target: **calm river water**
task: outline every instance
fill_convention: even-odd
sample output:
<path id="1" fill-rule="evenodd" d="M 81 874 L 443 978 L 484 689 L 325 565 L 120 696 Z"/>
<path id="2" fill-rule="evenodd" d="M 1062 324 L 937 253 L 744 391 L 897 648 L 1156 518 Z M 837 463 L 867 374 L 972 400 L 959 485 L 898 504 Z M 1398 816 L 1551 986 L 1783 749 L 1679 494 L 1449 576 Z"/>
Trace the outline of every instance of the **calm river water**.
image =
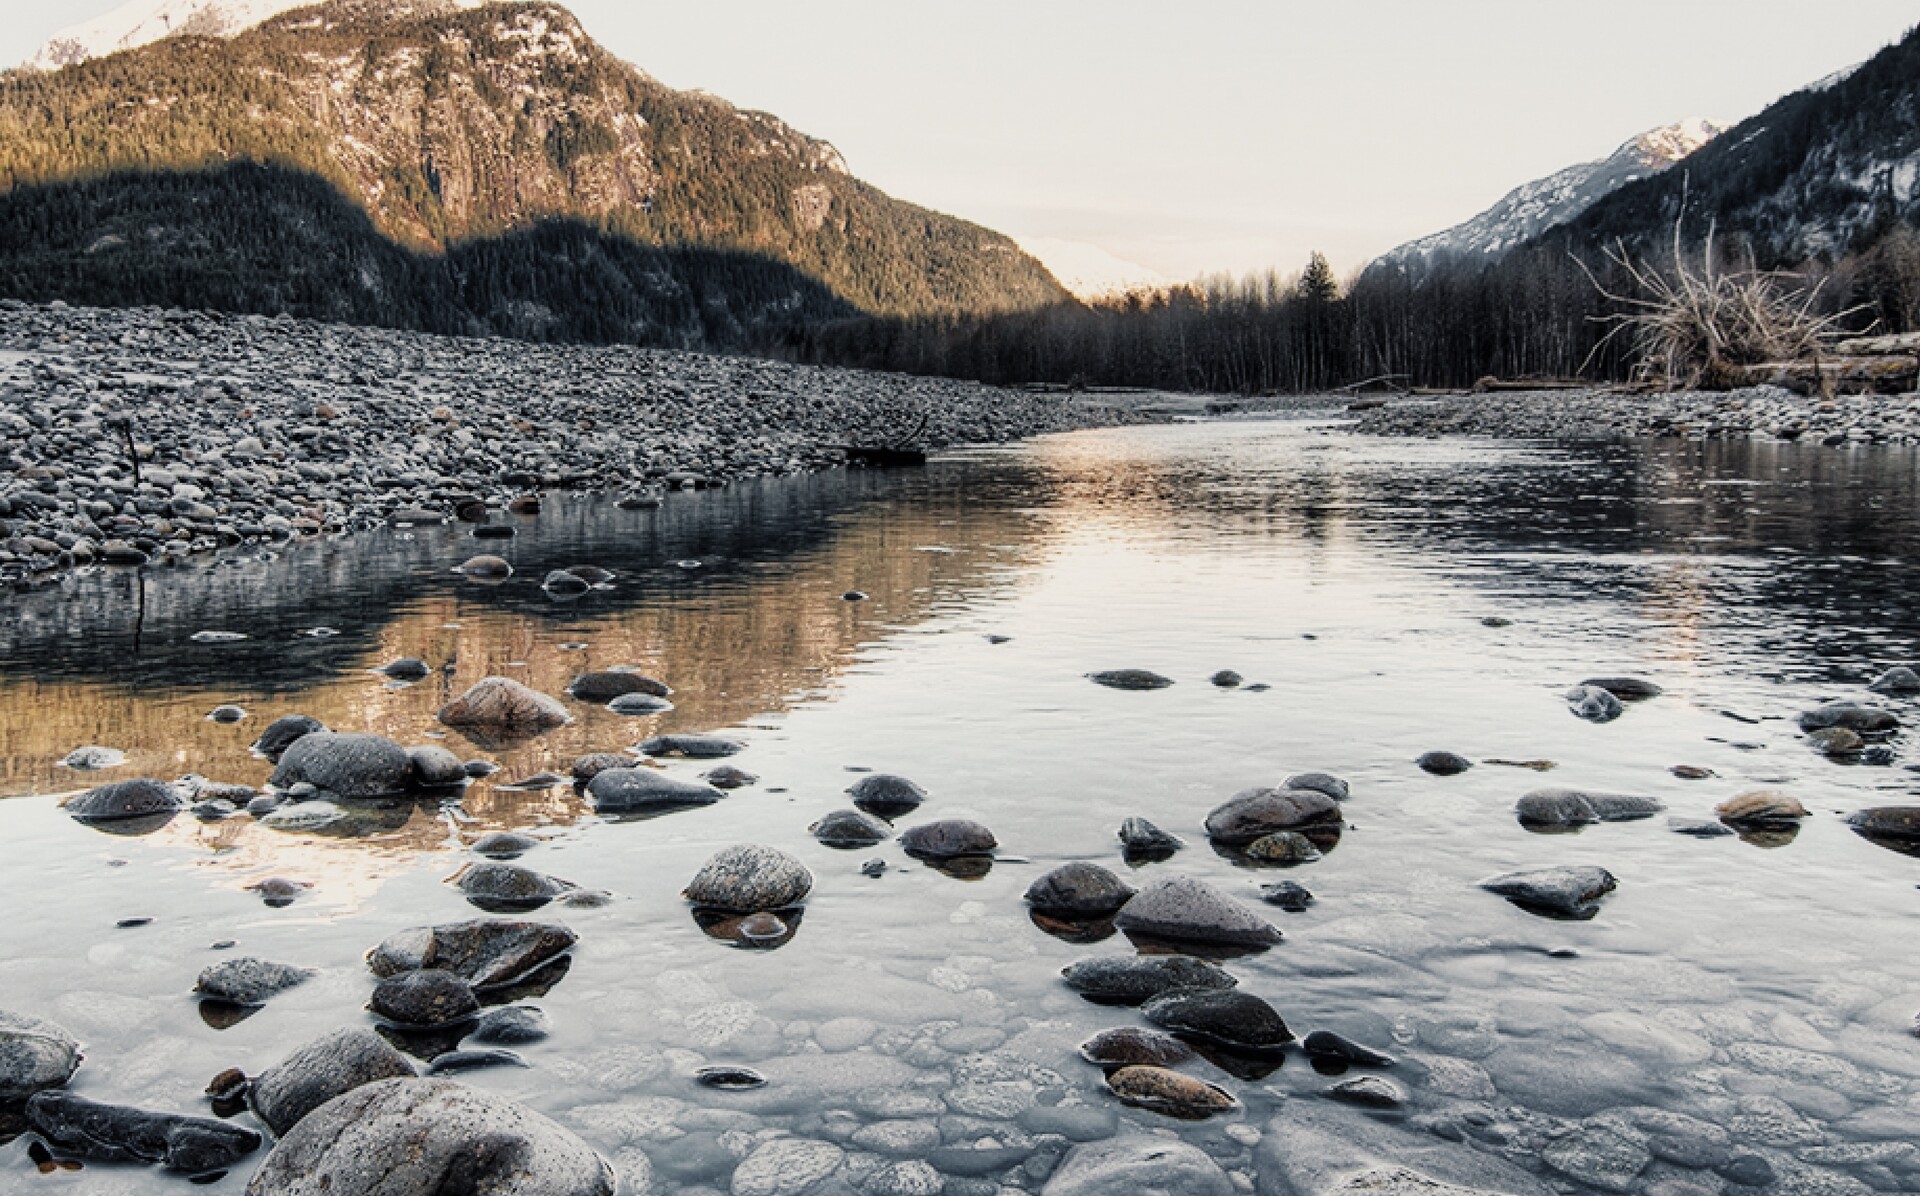
<path id="1" fill-rule="evenodd" d="M 1920 658 L 1920 460 L 1911 453 L 1767 445 L 1517 445 L 1360 439 L 1328 426 L 1276 420 L 1090 432 L 944 457 L 923 471 L 848 473 L 673 496 L 655 513 L 560 497 L 505 545 L 516 576 L 487 587 L 450 571 L 479 545 L 454 526 L 287 547 L 274 559 L 93 575 L 9 602 L 0 630 L 0 1007 L 58 1021 L 86 1046 L 72 1090 L 96 1099 L 204 1114 L 207 1079 L 231 1065 L 253 1073 L 337 1026 L 368 1024 L 366 950 L 399 928 L 480 916 L 447 881 L 484 830 L 527 829 L 545 841 L 519 863 L 616 895 L 604 908 L 542 910 L 581 936 L 571 973 L 539 1001 L 556 1032 L 521 1052 L 531 1066 L 463 1077 L 549 1113 L 659 1193 L 726 1191 L 734 1160 L 774 1131 L 840 1141 L 878 1120 L 916 1122 L 946 1147 L 1009 1147 L 1011 1164 L 948 1189 L 1040 1188 L 1060 1145 L 1046 1134 L 1177 1133 L 1262 1193 L 1302 1184 L 1313 1142 L 1339 1142 L 1501 1190 L 1750 1193 L 1755 1170 L 1702 1167 L 1665 1139 L 1706 1142 L 1765 1160 L 1773 1192 L 1831 1196 L 1920 1189 L 1919 861 L 1852 834 L 1841 814 L 1908 800 L 1917 781 L 1903 736 L 1884 766 L 1839 763 L 1809 751 L 1792 716 L 1831 697 L 1867 698 L 1914 717 L 1913 703 L 1864 693 L 1881 668 Z M 1385 1115 L 1327 1100 L 1330 1080 L 1297 1056 L 1260 1079 L 1191 1066 L 1244 1102 L 1238 1114 L 1192 1123 L 1120 1106 L 1075 1048 L 1101 1028 L 1142 1024 L 1137 1011 L 1089 1005 L 1060 983 L 1062 966 L 1132 946 L 1061 941 L 1029 920 L 1021 891 L 1049 867 L 1095 860 L 1141 883 L 1165 872 L 1204 877 L 1284 928 L 1285 943 L 1227 966 L 1301 1033 L 1328 1028 L 1392 1053 L 1407 1107 Z M 500 763 L 454 807 L 409 806 L 325 836 L 183 815 L 144 837 L 108 836 L 68 819 L 57 797 L 105 780 L 190 774 L 259 786 L 272 769 L 246 749 L 267 721 L 292 712 Z M 527 794 L 498 785 L 663 731 L 723 731 L 749 745 L 733 762 L 761 777 L 720 804 L 635 823 L 602 821 L 568 788 Z M 984 877 L 960 880 L 882 847 L 834 852 L 806 834 L 865 769 L 905 774 L 932 794 L 916 819 L 973 817 L 996 832 L 1003 856 Z M 509 750 L 473 745 L 434 722 L 437 706 L 489 673 L 557 694 L 581 671 L 632 665 L 675 686 L 672 712 L 637 720 L 571 701 L 574 724 Z M 799 933 L 778 951 L 739 950 L 702 933 L 678 893 L 710 853 L 736 841 L 776 845 L 801 857 L 817 878 Z M 1208 850 L 1202 819 L 1235 792 L 1313 769 L 1351 782 L 1345 835 L 1319 863 L 1254 872 Z M 1788 789 L 1814 812 L 1790 841 L 1676 835 L 1665 817 L 1539 836 L 1515 822 L 1514 800 L 1546 783 L 1654 796 L 1685 819 L 1756 786 Z M 1560 864 L 1604 865 L 1621 883 L 1591 922 L 1547 921 L 1474 887 L 1491 872 Z M 202 967 L 238 952 L 320 970 L 240 1024 L 214 1029 L 188 994 Z M 19 1138 L 0 1148 L 0 1192 L 187 1190 L 161 1172 L 103 1166 L 39 1176 Z M 1666 693 L 1598 726 L 1572 716 L 1561 693 L 1585 677 L 1651 677 Z M 1170 861 L 1127 868 L 1115 832 L 1127 815 L 1146 816 L 1190 844 Z M 586 562 L 614 571 L 613 587 L 560 603 L 538 588 L 547 569 Z M 752 1092 L 709 1091 L 690 1077 L 713 1062 L 754 1067 L 772 1082 Z M 1149 668 L 1177 681 L 1153 693 L 1105 690 L 1086 673 Z M 58 762 L 82 743 L 125 750 L 125 768 L 77 775 Z M 1318 897 L 1303 914 L 1261 905 L 1259 884 L 1285 877 Z M 276 875 L 314 886 L 290 907 L 269 908 L 246 886 Z M 1413 760 L 1435 748 L 1483 762 L 1454 778 L 1426 776 Z M 432 678 L 397 687 L 369 670 L 403 655 L 427 660 Z M 222 702 L 250 712 L 237 726 L 205 719 Z M 235 643 L 195 643 L 201 630 L 244 632 Z M 1222 668 L 1246 676 L 1239 690 L 1207 683 Z M 1491 760 L 1554 761 L 1542 775 Z M 203 1190 L 239 1192 L 244 1172 Z"/>

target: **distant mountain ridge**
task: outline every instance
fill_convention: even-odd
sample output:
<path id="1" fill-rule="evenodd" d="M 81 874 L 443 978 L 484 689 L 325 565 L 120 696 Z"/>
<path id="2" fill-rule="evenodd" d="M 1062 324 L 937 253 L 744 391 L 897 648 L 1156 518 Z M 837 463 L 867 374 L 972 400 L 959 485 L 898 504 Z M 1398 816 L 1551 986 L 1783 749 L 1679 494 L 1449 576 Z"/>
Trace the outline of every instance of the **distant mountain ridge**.
<path id="1" fill-rule="evenodd" d="M 281 13 L 311 4 L 314 0 L 130 0 L 102 16 L 63 28 L 52 35 L 24 65 L 37 69 L 54 70 L 180 35 L 232 37 Z M 468 6 L 476 6 L 486 0 L 466 0 Z"/>
<path id="2" fill-rule="evenodd" d="M 495 238 L 552 221 L 574 220 L 645 245 L 761 255 L 820 282 L 859 311 L 888 315 L 968 314 L 1020 310 L 1067 300 L 1067 293 L 1040 264 L 999 233 L 891 198 L 851 175 L 837 150 L 767 114 L 740 110 L 713 96 L 669 88 L 600 47 L 565 8 L 541 1 L 484 4 L 476 0 L 343 0 L 292 10 L 282 0 L 142 0 L 119 11 L 135 33 L 103 23 L 98 35 L 110 42 L 153 33 L 157 17 L 189 26 L 135 48 L 49 70 L 0 74 L 0 192 L 141 171 L 200 171 L 251 160 L 323 178 L 368 213 L 378 231 L 408 250 L 443 251 L 466 240 Z M 268 19 L 234 33 L 231 26 L 264 13 Z"/>
<path id="3" fill-rule="evenodd" d="M 1607 158 L 1572 166 L 1514 189 L 1490 208 L 1462 224 L 1397 247 L 1370 263 L 1368 271 L 1396 271 L 1418 280 L 1439 266 L 1457 264 L 1473 267 L 1491 263 L 1552 228 L 1567 223 L 1618 189 L 1665 171 L 1698 151 L 1726 128 L 1721 123 L 1699 118 L 1691 118 L 1632 137 Z"/>

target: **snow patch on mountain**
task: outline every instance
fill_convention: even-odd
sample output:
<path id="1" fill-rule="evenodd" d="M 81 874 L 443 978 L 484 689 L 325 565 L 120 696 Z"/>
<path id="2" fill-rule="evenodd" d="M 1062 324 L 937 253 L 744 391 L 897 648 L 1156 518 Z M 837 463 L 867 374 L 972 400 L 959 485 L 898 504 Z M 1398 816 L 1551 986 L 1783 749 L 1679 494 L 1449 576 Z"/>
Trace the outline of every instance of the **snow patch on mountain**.
<path id="1" fill-rule="evenodd" d="M 1399 271 L 1419 278 L 1444 260 L 1477 259 L 1489 263 L 1550 228 L 1572 220 L 1601 199 L 1632 182 L 1662 172 L 1701 148 L 1726 128 L 1725 124 L 1700 118 L 1690 118 L 1631 138 L 1606 159 L 1576 165 L 1514 189 L 1488 210 L 1455 227 L 1400 246 L 1377 259 L 1368 269 Z"/>
<path id="2" fill-rule="evenodd" d="M 232 37 L 286 12 L 316 4 L 317 0 L 131 0 L 92 20 L 66 27 L 55 33 L 23 66 L 48 71 L 147 45 L 170 37 L 187 34 L 214 37 Z M 486 0 L 449 0 L 447 7 L 476 8 Z"/>

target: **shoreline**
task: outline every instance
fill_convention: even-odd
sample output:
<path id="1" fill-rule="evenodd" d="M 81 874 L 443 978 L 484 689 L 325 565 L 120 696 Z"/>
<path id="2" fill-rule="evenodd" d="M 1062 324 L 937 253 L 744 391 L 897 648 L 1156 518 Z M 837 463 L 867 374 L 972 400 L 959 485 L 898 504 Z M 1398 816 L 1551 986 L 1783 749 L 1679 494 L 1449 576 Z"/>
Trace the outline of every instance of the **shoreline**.
<path id="1" fill-rule="evenodd" d="M 481 502 L 498 522 L 508 503 L 547 491 L 595 492 L 651 505 L 667 492 L 845 467 L 845 445 L 885 445 L 910 438 L 927 449 L 1013 441 L 1048 433 L 1149 421 L 1154 416 L 1078 395 L 1043 395 L 939 379 L 624 346 L 541 345 L 488 338 L 456 338 L 305 320 L 146 308 L 100 309 L 0 301 L 0 587 L 30 590 L 56 581 L 71 569 L 99 564 L 143 566 L 405 522 L 445 521 Z"/>

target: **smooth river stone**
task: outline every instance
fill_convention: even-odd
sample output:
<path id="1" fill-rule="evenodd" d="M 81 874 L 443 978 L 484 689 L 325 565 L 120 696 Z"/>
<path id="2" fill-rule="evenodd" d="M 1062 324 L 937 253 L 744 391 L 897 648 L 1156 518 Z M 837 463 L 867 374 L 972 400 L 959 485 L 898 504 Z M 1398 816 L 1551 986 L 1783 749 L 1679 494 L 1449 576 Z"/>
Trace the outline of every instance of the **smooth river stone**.
<path id="1" fill-rule="evenodd" d="M 443 969 L 464 978 L 479 993 L 508 988 L 571 950 L 578 938 L 563 926 L 535 922 L 482 919 L 402 930 L 381 943 L 367 957 L 369 968 L 375 975 L 384 978 L 427 968 Z"/>
<path id="2" fill-rule="evenodd" d="M 577 700 L 598 704 L 605 704 L 625 695 L 637 693 L 664 699 L 670 697 L 673 691 L 664 683 L 636 672 L 608 670 L 587 673 L 575 678 L 566 691 Z"/>
<path id="3" fill-rule="evenodd" d="M 1136 1134 L 1079 1145 L 1072 1148 L 1042 1190 L 1042 1196 L 1237 1196 L 1235 1186 L 1217 1162 L 1198 1147 L 1175 1138 Z"/>
<path id="4" fill-rule="evenodd" d="M 491 912 L 516 912 L 534 910 L 577 888 L 574 884 L 519 865 L 499 861 L 486 860 L 466 865 L 450 879 L 472 903 Z"/>
<path id="5" fill-rule="evenodd" d="M 1229 846 L 1243 846 L 1272 833 L 1340 822 L 1343 818 L 1338 801 L 1315 789 L 1263 788 L 1243 791 L 1208 813 L 1205 826 L 1210 839 Z"/>
<path id="6" fill-rule="evenodd" d="M 89 790 L 67 800 L 62 807 L 74 819 L 85 822 L 108 822 L 145 818 L 177 811 L 184 807 L 185 801 L 174 787 L 158 780 L 143 778 L 118 782 Z"/>
<path id="7" fill-rule="evenodd" d="M 444 706 L 437 713 L 438 720 L 448 726 L 477 728 L 483 730 L 518 732 L 547 730 L 567 724 L 571 720 L 564 707 L 555 699 L 508 678 L 488 677 L 475 684 L 462 695 Z"/>
<path id="8" fill-rule="evenodd" d="M 900 835 L 900 843 L 907 853 L 919 858 L 944 859 L 965 856 L 989 855 L 998 848 L 997 840 L 991 831 L 979 823 L 961 819 L 949 819 L 916 825 Z"/>
<path id="9" fill-rule="evenodd" d="M 1603 677 L 1583 680 L 1580 686 L 1600 689 L 1623 701 L 1636 701 L 1650 699 L 1659 696 L 1665 691 L 1655 683 L 1641 679 L 1621 677 Z"/>
<path id="10" fill-rule="evenodd" d="M 758 845 L 735 845 L 718 852 L 702 867 L 684 891 L 685 898 L 699 907 L 742 913 L 784 909 L 804 901 L 814 881 L 811 874 L 795 857 L 775 848 Z"/>
<path id="11" fill-rule="evenodd" d="M 1153 690 L 1165 688 L 1175 684 L 1171 679 L 1150 671 L 1138 669 L 1121 669 L 1088 674 L 1089 679 L 1104 687 L 1127 690 Z"/>
<path id="12" fill-rule="evenodd" d="M 1268 946 L 1282 941 L 1282 932 L 1244 906 L 1199 879 L 1175 876 L 1155 881 L 1126 904 L 1115 919 L 1118 928 L 1162 939 L 1239 946 Z"/>
<path id="13" fill-rule="evenodd" d="M 1238 1101 L 1224 1089 L 1178 1072 L 1154 1065 L 1133 1065 L 1120 1068 L 1109 1075 L 1107 1080 L 1110 1090 L 1126 1104 L 1183 1118 L 1201 1118 L 1238 1109 Z M 1140 1192 L 1140 1188 L 1131 1186 L 1127 1191 Z"/>
<path id="14" fill-rule="evenodd" d="M 1591 918 L 1597 911 L 1597 902 L 1617 887 L 1617 879 L 1605 869 L 1588 866 L 1575 867 L 1557 867 L 1506 873 L 1483 880 L 1478 887 L 1504 897 L 1522 909 L 1575 919 Z"/>
<path id="15" fill-rule="evenodd" d="M 1282 790 L 1307 790 L 1321 793 L 1337 801 L 1346 801 L 1350 796 L 1350 786 L 1345 780 L 1324 772 L 1308 772 L 1289 776 L 1281 785 Z"/>
<path id="16" fill-rule="evenodd" d="M 927 790 L 905 778 L 889 774 L 872 774 L 862 778 L 846 791 L 858 808 L 884 818 L 893 818 L 918 808 L 928 797 Z"/>
<path id="17" fill-rule="evenodd" d="M 410 1196 L 417 1193 L 458 1193 L 462 1196 L 614 1196 L 614 1169 L 580 1138 L 547 1118 L 493 1094 L 449 1080 L 395 1078 L 360 1086 L 314 1110 L 280 1141 L 247 1185 L 247 1196 Z"/>
<path id="18" fill-rule="evenodd" d="M 1602 822 L 1629 821 L 1651 817 L 1666 808 L 1658 799 L 1633 795 L 1588 792 L 1571 788 L 1549 787 L 1532 791 L 1522 797 L 1515 805 L 1516 818 L 1524 825 L 1540 827 L 1566 827 Z"/>
<path id="19" fill-rule="evenodd" d="M 1920 840 L 1920 806 L 1891 806 L 1862 809 L 1848 815 L 1844 821 L 1855 830 L 1865 836 L 1907 840 Z"/>
<path id="20" fill-rule="evenodd" d="M 1582 685 L 1570 689 L 1565 695 L 1570 710 L 1578 717 L 1596 723 L 1608 722 L 1619 717 L 1625 709 L 1619 699 L 1607 690 L 1596 687 Z"/>
<path id="21" fill-rule="evenodd" d="M 1239 990 L 1174 990 L 1148 1001 L 1141 1010 L 1146 1019 L 1164 1030 L 1244 1050 L 1277 1051 L 1294 1040 L 1294 1035 L 1278 1012 L 1262 998 Z"/>
<path id="22" fill-rule="evenodd" d="M 676 757 L 690 759 L 713 759 L 731 756 L 744 750 L 744 745 L 739 742 L 712 735 L 673 734 L 651 737 L 637 746 L 640 752 L 651 757 Z"/>
<path id="23" fill-rule="evenodd" d="M 468 1020 L 478 1013 L 480 1006 L 471 986 L 458 975 L 437 969 L 426 969 L 404 973 L 382 980 L 376 987 L 366 1007 L 377 1016 L 403 1027 L 436 1028 Z"/>
<path id="24" fill-rule="evenodd" d="M 851 848 L 870 846 L 891 838 L 892 830 L 885 822 L 861 811 L 848 809 L 831 812 L 808 828 L 809 832 L 816 840 L 830 847 Z"/>
<path id="25" fill-rule="evenodd" d="M 1105 1004 L 1136 1005 L 1176 989 L 1229 989 L 1237 986 L 1237 979 L 1220 967 L 1207 961 L 1180 955 L 1106 957 L 1080 961 L 1063 969 L 1062 976 L 1069 987 L 1091 1000 Z"/>
<path id="26" fill-rule="evenodd" d="M 1107 915 L 1117 910 L 1138 892 L 1109 870 L 1096 864 L 1076 861 L 1060 866 L 1036 879 L 1024 893 L 1025 900 L 1038 909 L 1077 915 Z"/>
<path id="27" fill-rule="evenodd" d="M 621 814 L 660 811 L 717 803 L 725 796 L 720 790 L 667 776 L 651 768 L 633 767 L 608 769 L 598 773 L 587 783 L 586 795 L 595 812 L 603 814 Z"/>
<path id="28" fill-rule="evenodd" d="M 79 1066 L 81 1056 L 77 1041 L 62 1028 L 50 1022 L 28 1015 L 0 1010 L 0 1101 L 17 1100 L 38 1091 L 63 1086 Z"/>
<path id="29" fill-rule="evenodd" d="M 339 1030 L 303 1046 L 255 1078 L 248 1091 L 249 1106 L 277 1137 L 283 1137 L 309 1113 L 348 1091 L 375 1081 L 416 1075 L 413 1064 L 384 1039 L 369 1029 L 357 1027 Z"/>
<path id="30" fill-rule="evenodd" d="M 1840 727 L 1864 734 L 1887 732 L 1899 728 L 1899 719 L 1889 712 L 1855 703 L 1834 702 L 1803 712 L 1798 720 L 1801 731 L 1812 731 L 1830 727 Z"/>
<path id="31" fill-rule="evenodd" d="M 1193 1058 L 1195 1053 L 1192 1048 L 1168 1034 L 1136 1027 L 1122 1027 L 1103 1031 L 1081 1044 L 1080 1053 L 1090 1062 L 1103 1066 L 1146 1065 L 1164 1067 L 1176 1066 Z"/>
<path id="32" fill-rule="evenodd" d="M 1416 760 L 1416 765 L 1429 774 L 1439 776 L 1451 776 L 1466 772 L 1472 767 L 1472 762 L 1464 757 L 1452 752 L 1441 750 L 1426 752 Z"/>
<path id="33" fill-rule="evenodd" d="M 301 714 L 290 714 L 277 719 L 266 727 L 249 749 L 270 761 L 277 762 L 288 748 L 299 739 L 309 734 L 328 731 L 327 727 L 317 719 Z"/>
<path id="34" fill-rule="evenodd" d="M 1713 811 L 1724 822 L 1734 825 L 1760 825 L 1793 823 L 1810 815 L 1800 800 L 1783 792 L 1768 790 L 1756 790 L 1738 795 L 1717 805 Z"/>
<path id="35" fill-rule="evenodd" d="M 1872 692 L 1886 694 L 1907 694 L 1920 693 L 1920 673 L 1907 666 L 1894 666 L 1883 673 L 1867 687 Z"/>
<path id="36" fill-rule="evenodd" d="M 389 797 L 407 790 L 411 778 L 413 762 L 406 749 L 385 737 L 360 733 L 311 732 L 297 739 L 283 752 L 270 782 L 273 787 L 284 791 L 304 782 L 335 797 L 354 799 Z"/>
<path id="37" fill-rule="evenodd" d="M 262 1005 L 271 997 L 305 982 L 316 974 L 313 970 L 249 957 L 241 957 L 217 962 L 201 971 L 193 991 L 201 997 L 244 1006 Z"/>
<path id="38" fill-rule="evenodd" d="M 158 1164 L 171 1171 L 193 1175 L 230 1168 L 260 1147 L 262 1140 L 258 1132 L 217 1120 L 160 1113 L 94 1102 L 67 1092 L 42 1091 L 29 1098 L 25 1107 L 26 1125 L 62 1154 L 103 1162 Z"/>

